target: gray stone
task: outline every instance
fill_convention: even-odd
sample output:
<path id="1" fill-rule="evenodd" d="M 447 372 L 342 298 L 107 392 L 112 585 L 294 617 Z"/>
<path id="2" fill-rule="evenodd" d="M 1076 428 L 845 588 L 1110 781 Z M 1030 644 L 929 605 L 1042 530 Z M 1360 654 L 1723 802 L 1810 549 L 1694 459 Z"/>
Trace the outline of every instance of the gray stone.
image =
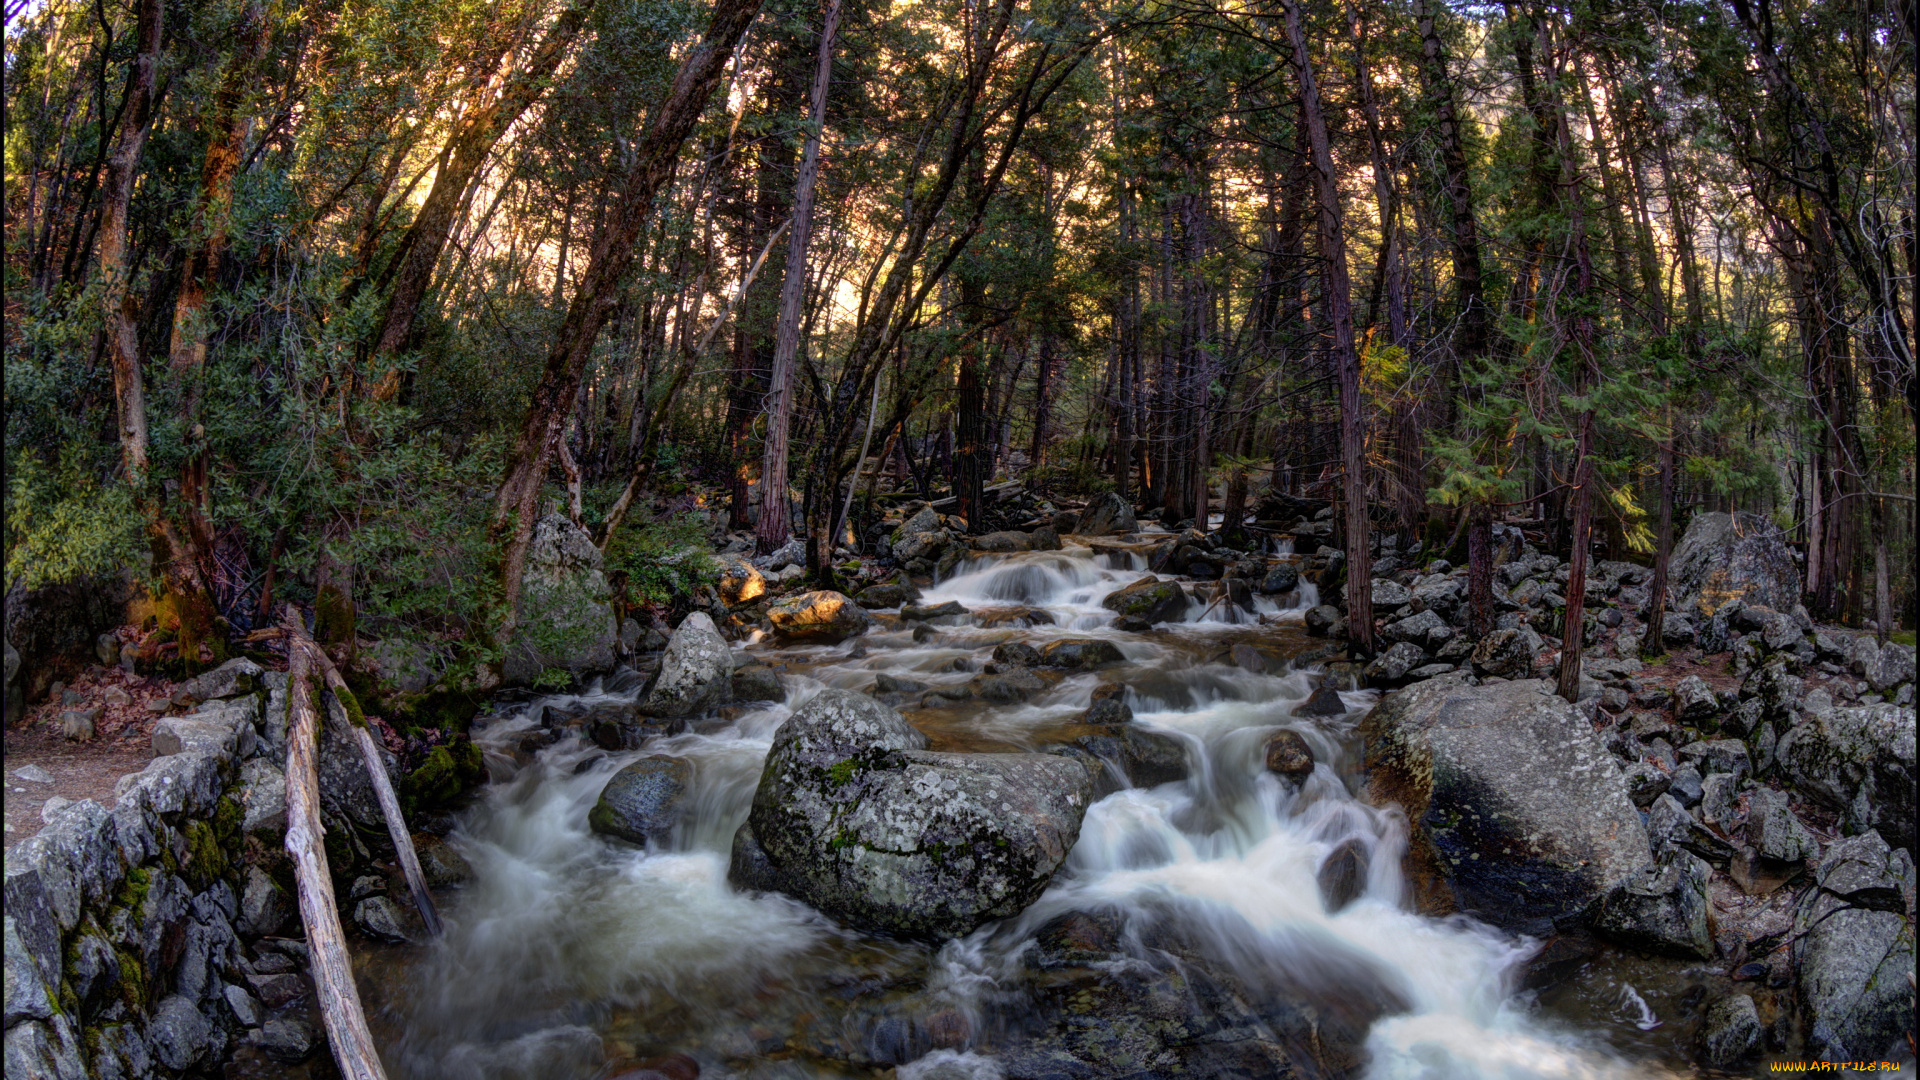
<path id="1" fill-rule="evenodd" d="M 1760 630 L 1762 639 L 1768 649 L 1775 652 L 1791 650 L 1803 643 L 1804 637 L 1800 627 L 1791 616 L 1778 612 L 1769 612 L 1762 618 Z"/>
<path id="2" fill-rule="evenodd" d="M 1791 610 L 1800 599 L 1800 577 L 1784 534 L 1770 519 L 1761 514 L 1712 512 L 1695 515 L 1671 555 L 1668 582 L 1675 608 L 1709 617 L 1733 600 L 1781 611 Z"/>
<path id="3" fill-rule="evenodd" d="M 1710 1007 L 1702 1024 L 1702 1059 L 1715 1068 L 1730 1068 L 1744 1061 L 1760 1047 L 1763 1030 L 1753 998 L 1745 994 L 1735 993 L 1721 999 Z"/>
<path id="4" fill-rule="evenodd" d="M 630 764 L 610 778 L 588 817 L 592 831 L 644 845 L 650 840 L 662 840 L 669 836 L 683 814 L 692 778 L 692 765 L 684 759 L 665 755 L 653 755 Z"/>
<path id="5" fill-rule="evenodd" d="M 1279 563 L 1270 568 L 1262 578 L 1258 588 L 1261 593 L 1270 595 L 1291 592 L 1298 587 L 1299 575 L 1295 566 L 1290 563 Z"/>
<path id="6" fill-rule="evenodd" d="M 1844 906 L 1843 900 L 1824 892 L 1809 892 L 1796 911 L 1792 952 L 1806 1024 L 1806 1044 L 1809 1055 L 1823 1061 L 1898 1060 L 1910 1051 L 1904 1035 L 1911 1029 L 1915 941 L 1912 923 L 1902 913 Z"/>
<path id="7" fill-rule="evenodd" d="M 785 700 L 786 694 L 783 684 L 778 673 L 763 665 L 756 663 L 735 668 L 731 681 L 733 700 L 741 702 L 761 701 L 780 702 Z"/>
<path id="8" fill-rule="evenodd" d="M 1685 723 L 1696 726 L 1715 715 L 1719 708 L 1717 698 L 1709 685 L 1697 676 L 1686 676 L 1674 687 L 1674 707 L 1676 718 Z"/>
<path id="9" fill-rule="evenodd" d="M 1813 857 L 1818 851 L 1817 841 L 1792 811 L 1786 793 L 1772 788 L 1761 787 L 1752 792 L 1749 799 L 1747 834 L 1749 842 L 1761 857 L 1777 862 L 1799 862 Z"/>
<path id="10" fill-rule="evenodd" d="M 1055 667 L 1078 671 L 1092 670 L 1107 664 L 1123 662 L 1125 658 L 1118 648 L 1110 642 L 1097 639 L 1077 639 L 1069 638 L 1051 641 L 1039 650 L 1040 666 Z"/>
<path id="11" fill-rule="evenodd" d="M 379 940 L 398 943 L 411 941 L 413 937 L 408 920 L 398 905 L 386 896 L 376 895 L 360 900 L 354 911 L 354 923 L 361 931 Z"/>
<path id="12" fill-rule="evenodd" d="M 1694 742 L 1682 747 L 1679 753 L 1681 760 L 1694 764 L 1703 777 L 1726 774 L 1744 778 L 1751 771 L 1749 753 L 1744 743 L 1735 739 L 1718 739 Z"/>
<path id="13" fill-rule="evenodd" d="M 1413 643 L 1428 651 L 1436 650 L 1455 634 L 1453 630 L 1435 611 L 1428 609 L 1390 623 L 1384 627 L 1382 633 L 1389 641 Z"/>
<path id="14" fill-rule="evenodd" d="M 4 1048 L 4 1075 L 10 1080 L 15 1077 L 55 1080 L 92 1080 L 81 1059 L 80 1049 L 64 1016 L 56 1015 L 46 1021 L 26 1021 L 7 1027 Z"/>
<path id="15" fill-rule="evenodd" d="M 1088 536 L 1096 536 L 1136 532 L 1139 528 L 1133 507 L 1124 497 L 1113 491 L 1094 496 L 1080 516 L 1074 528 L 1075 533 Z"/>
<path id="16" fill-rule="evenodd" d="M 1282 730 L 1268 741 L 1265 752 L 1265 765 L 1269 772 L 1298 779 L 1312 774 L 1315 764 L 1315 758 L 1310 747 L 1299 733 L 1291 730 Z"/>
<path id="17" fill-rule="evenodd" d="M 1646 828 L 1629 798 L 1618 766 L 1586 719 L 1541 680 L 1468 686 L 1454 679 L 1420 683 L 1384 698 L 1362 724 L 1370 789 L 1378 803 L 1400 802 L 1415 825 L 1409 857 L 1432 870 L 1454 906 L 1498 926 L 1535 934 L 1551 928 L 1554 920 L 1583 910 L 1594 900 L 1638 873 L 1651 862 Z"/>
<path id="18" fill-rule="evenodd" d="M 175 1071 L 184 1071 L 200 1062 L 214 1045 L 214 1031 L 192 1001 L 184 996 L 176 994 L 164 998 L 156 1008 L 149 1029 L 149 1039 L 155 1055 L 162 1064 Z"/>
<path id="19" fill-rule="evenodd" d="M 705 712 L 731 698 L 733 663 L 731 650 L 707 613 L 696 611 L 687 615 L 673 634 L 662 657 L 660 670 L 640 707 L 642 714 L 659 717 L 685 717 Z"/>
<path id="20" fill-rule="evenodd" d="M 151 740 L 154 756 L 169 756 L 189 751 L 231 754 L 235 751 L 237 742 L 236 732 L 229 726 L 189 717 L 164 717 L 155 724 Z"/>
<path id="21" fill-rule="evenodd" d="M 1649 762 L 1639 761 L 1631 764 L 1625 769 L 1624 774 L 1628 797 L 1635 806 L 1645 808 L 1668 790 L 1672 780 L 1665 772 Z"/>
<path id="22" fill-rule="evenodd" d="M 1724 830 L 1729 829 L 1737 815 L 1736 801 L 1742 777 L 1725 773 L 1706 776 L 1702 783 L 1701 815 L 1707 824 L 1720 826 Z"/>
<path id="23" fill-rule="evenodd" d="M 46 784 L 53 783 L 54 777 L 39 765 L 29 764 L 14 771 L 13 775 L 18 779 L 27 782 L 39 784 Z"/>
<path id="24" fill-rule="evenodd" d="M 1823 890 L 1842 898 L 1852 905 L 1899 912 L 1904 906 L 1899 877 L 1894 871 L 1892 851 L 1877 833 L 1867 832 L 1836 841 L 1829 849 L 1818 867 L 1816 881 Z"/>
<path id="25" fill-rule="evenodd" d="M 1627 947 L 1658 954 L 1712 959 L 1715 949 L 1710 931 L 1707 886 L 1712 870 L 1707 863 L 1687 852 L 1669 850 L 1654 867 L 1642 868 L 1602 896 L 1591 920 L 1596 932 Z"/>
<path id="26" fill-rule="evenodd" d="M 1346 628 L 1344 619 L 1339 609 L 1331 605 L 1322 604 L 1309 609 L 1304 615 L 1304 626 L 1307 633 L 1315 637 L 1344 637 Z"/>
<path id="27" fill-rule="evenodd" d="M 935 605 L 904 605 L 900 612 L 901 619 L 905 621 L 931 622 L 942 619 L 957 620 L 969 614 L 968 609 L 954 600 Z"/>
<path id="28" fill-rule="evenodd" d="M 312 1028 L 303 1021 L 290 1018 L 271 1020 L 263 1024 L 252 1040 L 268 1058 L 283 1064 L 296 1064 L 305 1060 L 313 1054 L 316 1042 Z"/>
<path id="29" fill-rule="evenodd" d="M 1363 674 L 1369 685 L 1387 687 L 1399 686 L 1406 681 L 1411 671 L 1427 662 L 1426 654 L 1419 646 L 1411 642 L 1402 641 L 1390 647 L 1366 666 Z"/>
<path id="30" fill-rule="evenodd" d="M 1874 691 L 1883 693 L 1903 683 L 1912 683 L 1915 678 L 1915 648 L 1889 641 L 1877 650 L 1870 663 L 1863 665 L 1866 669 L 1863 673 L 1866 677 L 1869 685 Z"/>
<path id="31" fill-rule="evenodd" d="M 920 597 L 920 591 L 911 585 L 902 583 L 884 583 L 866 587 L 856 595 L 855 600 L 862 608 L 871 609 L 894 608 L 917 601 Z"/>
<path id="32" fill-rule="evenodd" d="M 1832 809 L 1846 811 L 1864 793 L 1869 814 L 1866 824 L 1880 831 L 1890 845 L 1912 850 L 1914 841 L 1915 710 L 1885 704 L 1834 709 L 1791 727 L 1780 739 L 1776 752 L 1780 771 L 1800 791 Z"/>
<path id="33" fill-rule="evenodd" d="M 1532 677 L 1536 657 L 1543 643 L 1530 627 L 1522 626 L 1517 628 L 1495 630 L 1480 640 L 1470 656 L 1475 671 L 1484 676 L 1495 676 L 1512 679 L 1526 679 Z"/>
<path id="34" fill-rule="evenodd" d="M 529 685 L 550 669 L 561 669 L 575 676 L 612 669 L 619 629 L 610 604 L 611 590 L 604 573 L 602 554 L 584 531 L 559 514 L 547 514 L 536 523 L 522 578 L 519 629 L 503 663 L 502 673 L 510 684 Z"/>
<path id="35" fill-rule="evenodd" d="M 1024 642 L 1008 641 L 996 646 L 992 654 L 993 661 L 1008 667 L 1028 667 L 1039 666 L 1042 661 L 1039 651 L 1031 645 Z"/>
<path id="36" fill-rule="evenodd" d="M 1409 603 L 1412 597 L 1411 589 L 1390 580 L 1376 578 L 1371 580 L 1371 598 L 1374 609 L 1381 611 L 1386 611 L 1401 607 Z"/>
<path id="37" fill-rule="evenodd" d="M 175 692 L 184 692 L 198 701 L 207 701 L 232 697 L 253 692 L 259 684 L 259 678 L 265 671 L 257 664 L 243 656 L 226 661 L 215 668 L 180 684 Z"/>
<path id="38" fill-rule="evenodd" d="M 241 771 L 241 781 L 235 793 L 244 810 L 242 829 L 247 834 L 258 833 L 275 840 L 285 832 L 287 818 L 287 804 L 284 772 L 268 761 L 256 758 L 246 762 Z"/>
<path id="39" fill-rule="evenodd" d="M 249 866 L 240 897 L 238 930 L 253 937 L 276 935 L 294 916 L 294 903 L 284 890 L 257 866 Z"/>
<path id="40" fill-rule="evenodd" d="M 986 921 L 1013 915 L 1038 898 L 1071 848 L 1091 796 L 1092 780 L 1083 764 L 1054 755 L 929 753 L 925 738 L 899 715 L 865 695 L 828 689 L 811 700 L 777 730 L 744 832 L 752 838 L 736 842 L 733 880 L 768 883 L 854 926 L 912 937 L 939 938 L 965 935 Z"/>
<path id="41" fill-rule="evenodd" d="M 1338 691 L 1330 687 L 1322 685 L 1316 687 L 1307 699 L 1294 707 L 1293 712 L 1295 716 L 1335 716 L 1342 715 L 1348 710 Z"/>
<path id="42" fill-rule="evenodd" d="M 253 1027 L 259 1023 L 261 1013 L 259 1004 L 248 991 L 237 985 L 228 984 L 224 989 L 223 996 L 236 1021 L 243 1027 Z"/>
<path id="43" fill-rule="evenodd" d="M 1675 769 L 1672 775 L 1668 792 L 1683 805 L 1690 808 L 1699 804 L 1704 792 L 1703 784 L 1704 780 L 1696 766 L 1688 764 Z"/>
<path id="44" fill-rule="evenodd" d="M 9 913 L 4 916 L 5 945 L 4 954 L 4 1025 L 9 1028 L 23 1020 L 50 1018 L 53 1014 L 51 995 L 47 979 L 33 952 L 21 937 L 19 923 L 14 914 Z M 58 975 L 58 955 L 45 958 L 55 966 L 49 974 Z"/>

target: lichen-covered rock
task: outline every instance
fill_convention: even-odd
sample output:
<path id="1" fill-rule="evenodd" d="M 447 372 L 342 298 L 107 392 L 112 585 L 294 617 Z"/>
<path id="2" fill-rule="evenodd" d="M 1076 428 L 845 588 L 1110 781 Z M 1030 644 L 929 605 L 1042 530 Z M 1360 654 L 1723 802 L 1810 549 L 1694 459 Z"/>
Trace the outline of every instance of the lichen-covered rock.
<path id="1" fill-rule="evenodd" d="M 1077 535 L 1096 536 L 1136 532 L 1139 527 L 1133 507 L 1124 497 L 1113 491 L 1097 495 L 1081 514 L 1073 530 Z"/>
<path id="2" fill-rule="evenodd" d="M 1747 994 L 1735 993 L 1723 998 L 1710 1007 L 1702 1024 L 1702 1059 L 1713 1068 L 1725 1069 L 1740 1064 L 1758 1048 L 1763 1034 L 1763 1028 L 1753 998 Z"/>
<path id="3" fill-rule="evenodd" d="M 1796 909 L 1791 951 L 1806 1025 L 1808 1054 L 1821 1061 L 1896 1060 L 1911 1051 L 1905 1037 L 1913 1025 L 1912 1003 L 1915 949 L 1914 925 L 1901 912 L 1848 905 L 1846 900 L 1825 889 L 1808 890 Z"/>
<path id="4" fill-rule="evenodd" d="M 1697 676 L 1688 675 L 1676 684 L 1674 692 L 1674 708 L 1676 719 L 1694 726 L 1714 716 L 1719 708 L 1718 701 L 1711 687 Z"/>
<path id="5" fill-rule="evenodd" d="M 1411 590 L 1405 586 L 1387 579 L 1376 578 L 1371 580 L 1370 593 L 1374 609 L 1383 613 L 1408 604 L 1412 598 Z"/>
<path id="6" fill-rule="evenodd" d="M 1268 595 L 1290 592 L 1298 587 L 1299 575 L 1296 567 L 1291 563 L 1279 563 L 1270 568 L 1261 579 L 1259 591 Z"/>
<path id="7" fill-rule="evenodd" d="M 1761 787 L 1750 793 L 1747 826 L 1748 841 L 1760 857 L 1776 862 L 1799 862 L 1813 857 L 1818 851 L 1817 841 L 1792 811 L 1786 793 L 1771 788 Z"/>
<path id="8" fill-rule="evenodd" d="M 1073 844 L 1091 796 L 1091 779 L 1083 765 L 1057 756 L 1032 754 L 948 754 L 927 752 L 925 738 L 888 707 L 860 694 L 827 689 L 794 714 L 775 735 L 744 832 L 752 835 L 736 842 L 732 877 L 736 884 L 759 882 L 799 898 L 854 926 L 921 939 L 962 936 L 987 921 L 1017 914 L 1041 894 Z"/>
<path id="9" fill-rule="evenodd" d="M 1855 824 L 1877 829 L 1891 846 L 1913 849 L 1915 830 L 1915 710 L 1883 704 L 1833 709 L 1789 728 L 1775 748 L 1779 770 L 1797 789 L 1829 807 L 1857 816 L 1863 808 L 1866 816 Z"/>
<path id="10" fill-rule="evenodd" d="M 1420 611 L 1405 618 L 1387 624 L 1382 631 L 1383 636 L 1393 642 L 1410 642 L 1426 650 L 1436 650 L 1453 637 L 1455 631 L 1434 611 L 1430 609 Z"/>
<path id="11" fill-rule="evenodd" d="M 1873 653 L 1870 661 L 1861 665 L 1865 669 L 1863 673 L 1874 691 L 1883 693 L 1903 683 L 1913 682 L 1915 678 L 1915 647 L 1888 641 Z"/>
<path id="12" fill-rule="evenodd" d="M 1265 751 L 1265 766 L 1269 772 L 1298 779 L 1311 774 L 1315 764 L 1315 759 L 1310 747 L 1299 733 L 1291 730 L 1283 730 L 1269 739 Z"/>
<path id="13" fill-rule="evenodd" d="M 1693 854 L 1682 850 L 1669 850 L 1655 866 L 1643 867 L 1605 893 L 1594 908 L 1591 921 L 1595 932 L 1638 951 L 1711 960 L 1715 952 L 1709 925 L 1707 887 L 1713 868 Z"/>
<path id="14" fill-rule="evenodd" d="M 1159 580 L 1148 576 L 1110 594 L 1101 601 L 1102 606 L 1123 616 L 1136 616 L 1153 623 L 1176 621 L 1183 617 L 1189 605 L 1186 593 L 1177 582 Z"/>
<path id="15" fill-rule="evenodd" d="M 1535 659 L 1542 644 L 1538 636 L 1530 627 L 1521 626 L 1516 628 L 1497 629 L 1482 638 L 1475 646 L 1469 658 L 1475 670 L 1483 676 L 1495 676 L 1513 679 L 1527 679 L 1533 675 Z"/>
<path id="16" fill-rule="evenodd" d="M 1628 797 L 1620 769 L 1586 719 L 1542 680 L 1470 686 L 1452 679 L 1420 683 L 1384 698 L 1363 723 L 1370 788 L 1376 803 L 1399 802 L 1415 826 L 1408 853 L 1408 870 L 1428 910 L 1463 910 L 1504 928 L 1539 934 L 1637 874 L 1652 861 L 1645 826 Z"/>
<path id="17" fill-rule="evenodd" d="M 176 686 L 176 694 L 183 692 L 199 701 L 227 698 L 255 691 L 265 670 L 249 659 L 239 656 Z"/>
<path id="18" fill-rule="evenodd" d="M 522 578 L 520 608 L 515 639 L 503 663 L 502 672 L 509 684 L 529 685 L 549 669 L 563 669 L 575 675 L 608 670 L 613 666 L 619 629 L 610 604 L 611 591 L 604 573 L 602 555 L 585 532 L 559 514 L 549 514 L 537 521 Z"/>
<path id="19" fill-rule="evenodd" d="M 611 777 L 588 816 L 591 831 L 642 844 L 668 836 L 683 814 L 692 778 L 692 765 L 682 758 L 665 755 L 653 755 L 630 764 Z"/>
<path id="20" fill-rule="evenodd" d="M 866 631 L 870 621 L 864 610 L 843 594 L 832 590 L 816 590 L 784 598 L 768 608 L 768 619 L 778 634 L 791 640 L 830 642 L 839 641 Z"/>
<path id="21" fill-rule="evenodd" d="M 1760 514 L 1712 512 L 1695 515 L 1671 555 L 1669 585 L 1675 609 L 1709 617 L 1734 600 L 1782 611 L 1791 610 L 1800 598 L 1800 577 L 1783 533 L 1771 520 Z"/>
<path id="22" fill-rule="evenodd" d="M 1394 687 L 1405 683 L 1413 670 L 1427 663 L 1427 655 L 1420 646 L 1408 641 L 1401 641 L 1391 646 L 1366 666 L 1363 673 L 1368 685 L 1383 687 Z"/>
<path id="23" fill-rule="evenodd" d="M 687 615 L 672 635 L 662 658 L 660 670 L 640 707 L 641 712 L 656 717 L 684 717 L 702 713 L 731 698 L 732 652 L 708 614 L 697 611 Z"/>
<path id="24" fill-rule="evenodd" d="M 1304 627 L 1309 636 L 1320 637 L 1341 637 L 1345 635 L 1346 623 L 1339 608 L 1330 605 L 1322 604 L 1309 609 L 1304 615 Z"/>

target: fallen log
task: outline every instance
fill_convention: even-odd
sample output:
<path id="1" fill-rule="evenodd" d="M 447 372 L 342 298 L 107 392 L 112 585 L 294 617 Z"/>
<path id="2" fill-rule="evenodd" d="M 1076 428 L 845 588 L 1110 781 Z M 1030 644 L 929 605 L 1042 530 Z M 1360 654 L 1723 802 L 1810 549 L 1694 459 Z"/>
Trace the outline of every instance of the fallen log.
<path id="1" fill-rule="evenodd" d="M 317 774 L 318 718 L 310 686 L 312 666 L 308 650 L 292 649 L 289 658 L 290 743 L 286 776 L 288 815 L 285 846 L 294 863 L 299 904 L 306 935 L 315 990 L 337 1066 L 344 1080 L 385 1080 L 385 1074 L 374 1045 L 357 990 L 324 851 Z"/>
<path id="2" fill-rule="evenodd" d="M 425 879 L 400 805 L 361 707 L 330 658 L 302 629 L 290 630 L 289 643 L 308 657 L 313 668 L 318 671 L 344 714 L 343 733 L 356 743 L 366 767 L 413 901 L 429 934 L 436 937 L 443 933 L 443 926 Z"/>

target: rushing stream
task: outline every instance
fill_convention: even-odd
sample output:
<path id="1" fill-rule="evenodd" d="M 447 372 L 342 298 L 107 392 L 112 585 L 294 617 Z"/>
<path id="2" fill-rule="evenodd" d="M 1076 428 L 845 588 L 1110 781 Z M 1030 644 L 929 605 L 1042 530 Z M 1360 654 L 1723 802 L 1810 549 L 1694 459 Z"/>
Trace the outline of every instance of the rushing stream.
<path id="1" fill-rule="evenodd" d="M 398 1078 L 601 1077 L 655 1054 L 688 1053 L 709 1077 L 874 1076 L 893 1063 L 904 1080 L 1001 1077 L 994 1050 L 1021 1021 L 1017 977 L 1036 928 L 1067 911 L 1120 910 L 1175 932 L 1248 986 L 1288 987 L 1306 995 L 1368 993 L 1394 1003 L 1365 1035 L 1366 1075 L 1380 1077 L 1596 1077 L 1665 1075 L 1621 1040 L 1638 1015 L 1630 1002 L 1610 1000 L 1572 1024 L 1515 990 L 1534 946 L 1463 919 L 1440 921 L 1410 913 L 1399 866 L 1408 827 L 1401 814 L 1360 800 L 1356 725 L 1377 695 L 1348 690 L 1340 717 L 1293 716 L 1324 674 L 1315 664 L 1286 662 L 1310 650 L 1298 620 L 1313 595 L 1255 600 L 1255 611 L 1194 603 L 1186 622 L 1139 634 L 1115 632 L 1101 598 L 1144 574 L 1135 556 L 1071 546 L 1064 551 L 985 557 L 927 592 L 922 604 L 957 601 L 972 611 L 929 634 L 882 628 L 842 645 L 787 648 L 755 641 L 746 650 L 781 673 L 788 701 L 711 720 L 640 750 L 615 754 L 568 737 L 518 765 L 510 753 L 547 705 L 635 695 L 616 678 L 578 698 L 546 699 L 476 728 L 497 779 L 451 839 L 475 870 L 470 884 L 445 898 L 446 940 L 387 958 L 374 1003 L 389 1066 Z M 1095 674 L 1072 674 L 1025 703 L 903 709 L 938 750 L 1042 750 L 1079 719 L 1101 681 L 1126 683 L 1136 724 L 1181 739 L 1190 762 L 1187 781 L 1116 791 L 1093 805 L 1065 865 L 1044 896 L 1021 916 L 936 948 L 849 932 L 788 897 L 737 892 L 726 883 L 730 841 L 744 820 L 775 728 L 822 687 L 868 689 L 882 672 L 937 686 L 967 682 L 1001 641 L 1104 636 L 1128 661 Z M 694 763 L 693 801 L 673 843 L 645 851 L 588 832 L 587 814 L 611 774 L 644 754 L 666 752 Z M 1330 915 L 1315 874 L 1343 844 L 1369 853 L 1360 898 Z M 1313 775 L 1297 787 L 1264 770 L 1264 744 L 1283 727 L 1300 732 L 1318 759 Z M 1225 652 L 1245 643 L 1283 661 L 1265 675 L 1226 661 Z"/>

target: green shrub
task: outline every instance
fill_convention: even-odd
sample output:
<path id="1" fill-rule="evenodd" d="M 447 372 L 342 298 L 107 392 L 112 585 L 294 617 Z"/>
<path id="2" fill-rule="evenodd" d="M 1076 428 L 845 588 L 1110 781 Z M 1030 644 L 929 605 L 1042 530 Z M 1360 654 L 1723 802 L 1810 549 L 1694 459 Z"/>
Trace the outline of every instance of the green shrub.
<path id="1" fill-rule="evenodd" d="M 706 549 L 703 520 L 695 516 L 657 521 L 618 532 L 606 553 L 607 570 L 616 583 L 623 582 L 629 604 L 670 606 L 675 596 L 684 596 L 700 586 L 717 584 L 720 568 Z"/>

